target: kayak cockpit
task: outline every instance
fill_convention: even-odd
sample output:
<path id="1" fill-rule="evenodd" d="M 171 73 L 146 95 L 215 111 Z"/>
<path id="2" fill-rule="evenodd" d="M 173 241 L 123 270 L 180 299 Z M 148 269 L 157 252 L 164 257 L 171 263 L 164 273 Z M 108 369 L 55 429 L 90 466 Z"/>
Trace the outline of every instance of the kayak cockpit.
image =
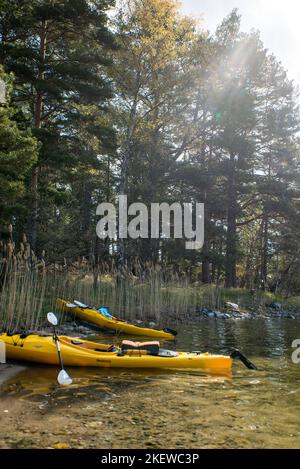
<path id="1" fill-rule="evenodd" d="M 119 350 L 117 346 L 111 345 L 101 344 L 92 342 L 82 341 L 78 339 L 64 336 L 59 338 L 62 343 L 83 349 L 84 349 L 95 352 L 115 352 Z"/>

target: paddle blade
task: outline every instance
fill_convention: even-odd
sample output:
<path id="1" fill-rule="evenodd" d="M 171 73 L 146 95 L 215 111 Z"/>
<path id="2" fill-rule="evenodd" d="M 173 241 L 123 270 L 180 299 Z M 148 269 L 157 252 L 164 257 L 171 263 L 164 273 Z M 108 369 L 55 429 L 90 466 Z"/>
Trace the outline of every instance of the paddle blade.
<path id="1" fill-rule="evenodd" d="M 54 313 L 50 312 L 47 315 L 47 319 L 50 324 L 54 326 L 55 326 L 59 323 L 58 322 L 57 318 Z"/>
<path id="2" fill-rule="evenodd" d="M 70 376 L 68 374 L 63 368 L 58 375 L 57 380 L 60 385 L 66 386 L 72 384 L 72 380 Z"/>
<path id="3" fill-rule="evenodd" d="M 172 329 L 168 328 L 164 328 L 163 331 L 171 334 L 175 337 L 177 336 L 178 332 Z"/>
<path id="4" fill-rule="evenodd" d="M 245 356 L 238 350 L 236 350 L 232 352 L 233 353 L 229 356 L 233 359 L 237 358 L 238 359 L 249 369 L 253 370 L 257 370 L 257 367 Z"/>
<path id="5" fill-rule="evenodd" d="M 85 304 L 80 302 L 81 301 L 75 300 L 74 299 L 74 304 L 80 307 L 81 308 L 88 308 L 88 305 Z"/>

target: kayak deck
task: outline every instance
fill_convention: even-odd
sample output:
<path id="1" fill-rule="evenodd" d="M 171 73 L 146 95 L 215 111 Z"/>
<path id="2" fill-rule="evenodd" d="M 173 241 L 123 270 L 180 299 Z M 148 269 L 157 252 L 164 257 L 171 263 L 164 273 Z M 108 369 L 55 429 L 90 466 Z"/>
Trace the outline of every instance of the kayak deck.
<path id="1" fill-rule="evenodd" d="M 177 352 L 176 356 L 166 356 L 152 355 L 140 353 L 121 352 L 119 348 L 114 347 L 114 351 L 109 351 L 112 346 L 65 336 L 60 336 L 59 338 L 63 360 L 65 366 L 71 366 L 117 368 L 147 368 L 170 369 L 196 369 L 203 372 L 214 373 L 229 372 L 232 366 L 232 360 L 230 356 L 216 355 L 205 353 L 197 353 Z M 9 336 L 3 333 L 0 338 L 6 345 L 6 354 L 8 358 L 23 361 L 28 361 L 52 365 L 59 365 L 56 345 L 51 335 L 44 337 L 36 335 L 29 335 L 23 339 L 20 335 Z"/>
<path id="2" fill-rule="evenodd" d="M 101 314 L 97 309 L 89 307 L 86 308 L 77 306 L 72 307 L 68 306 L 70 303 L 62 299 L 57 299 L 56 303 L 59 308 L 63 311 L 89 323 L 97 326 L 102 329 L 109 329 L 126 334 L 138 336 L 146 336 L 169 340 L 175 340 L 175 330 L 173 334 L 167 330 L 159 330 L 137 326 L 126 322 L 115 317 L 109 318 Z"/>

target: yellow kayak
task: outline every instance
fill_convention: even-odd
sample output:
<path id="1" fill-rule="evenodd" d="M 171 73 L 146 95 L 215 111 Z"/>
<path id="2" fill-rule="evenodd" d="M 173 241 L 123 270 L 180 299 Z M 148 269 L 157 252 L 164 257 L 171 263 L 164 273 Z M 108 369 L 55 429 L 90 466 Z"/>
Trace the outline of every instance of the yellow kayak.
<path id="1" fill-rule="evenodd" d="M 97 326 L 102 329 L 108 329 L 127 334 L 138 336 L 146 336 L 169 340 L 174 340 L 176 336 L 176 331 L 172 331 L 167 329 L 163 330 L 158 330 L 137 326 L 126 322 L 112 316 L 111 319 L 102 314 L 96 309 L 89 307 L 84 307 L 73 304 L 62 299 L 57 299 L 56 303 L 58 308 L 65 312 L 69 313 L 78 318 Z"/>
<path id="2" fill-rule="evenodd" d="M 118 347 L 93 342 L 65 336 L 60 336 L 59 339 L 64 366 L 98 367 L 113 368 L 147 368 L 170 369 L 194 369 L 212 374 L 228 373 L 231 369 L 232 365 L 232 358 L 229 356 L 217 355 L 206 353 L 198 353 L 176 352 L 161 350 L 158 355 L 151 355 L 145 350 L 123 350 Z M 59 365 L 57 350 L 55 342 L 52 336 L 27 335 L 13 335 L 1 334 L 0 339 L 6 344 L 6 354 L 7 358 L 15 360 L 35 362 L 50 365 Z"/>

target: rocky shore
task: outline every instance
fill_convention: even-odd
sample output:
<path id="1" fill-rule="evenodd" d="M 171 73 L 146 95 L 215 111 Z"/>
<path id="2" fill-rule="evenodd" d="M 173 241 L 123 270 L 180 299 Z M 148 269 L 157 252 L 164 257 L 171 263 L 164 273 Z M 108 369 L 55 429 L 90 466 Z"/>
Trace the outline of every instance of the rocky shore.
<path id="1" fill-rule="evenodd" d="M 277 318 L 294 320 L 298 317 L 300 317 L 300 312 L 293 309 L 284 309 L 280 303 L 273 303 L 267 306 L 256 308 L 251 308 L 251 307 L 246 310 L 232 310 L 228 309 L 220 311 L 204 307 L 197 308 L 196 311 L 199 319 L 221 319 L 225 320 L 229 319 L 233 320 L 242 319 L 273 319 Z"/>
<path id="2" fill-rule="evenodd" d="M 280 303 L 273 303 L 267 306 L 257 308 L 251 307 L 246 310 L 225 308 L 221 310 L 213 309 L 206 307 L 198 307 L 196 309 L 183 319 L 171 314 L 166 315 L 170 324 L 176 328 L 176 323 L 189 322 L 193 323 L 200 320 L 222 320 L 265 319 L 284 319 L 295 320 L 300 317 L 300 311 L 293 309 L 284 309 Z M 99 333 L 99 329 L 95 328 L 87 323 L 83 323 L 79 321 L 69 321 L 59 327 L 59 333 L 72 336 L 76 335 L 78 337 L 87 337 Z M 163 328 L 166 324 L 150 321 L 132 320 L 131 322 L 139 326 L 154 328 Z M 117 334 L 113 331 L 106 331 L 107 337 L 113 338 Z M 45 328 L 45 332 L 50 333 L 53 331 L 49 328 Z"/>
<path id="3" fill-rule="evenodd" d="M 213 309 L 203 306 L 199 307 L 187 314 L 183 318 L 171 313 L 165 313 L 159 322 L 154 320 L 130 320 L 130 322 L 138 326 L 152 328 L 156 329 L 170 326 L 176 329 L 176 325 L 183 323 L 193 323 L 204 320 L 242 320 L 246 319 L 250 320 L 261 319 L 282 319 L 295 320 L 300 318 L 300 311 L 295 309 L 284 309 L 280 303 L 273 303 L 266 306 L 256 308 L 250 307 L 246 310 L 236 308 L 232 309 L 227 307 L 223 309 Z M 99 329 L 85 322 L 72 320 L 68 320 L 58 327 L 58 334 L 84 338 L 91 336 L 99 335 Z M 30 333 L 47 334 L 52 334 L 52 330 L 51 326 L 45 325 L 42 330 L 34 331 L 29 331 Z M 120 336 L 116 331 L 101 331 L 108 339 Z"/>

